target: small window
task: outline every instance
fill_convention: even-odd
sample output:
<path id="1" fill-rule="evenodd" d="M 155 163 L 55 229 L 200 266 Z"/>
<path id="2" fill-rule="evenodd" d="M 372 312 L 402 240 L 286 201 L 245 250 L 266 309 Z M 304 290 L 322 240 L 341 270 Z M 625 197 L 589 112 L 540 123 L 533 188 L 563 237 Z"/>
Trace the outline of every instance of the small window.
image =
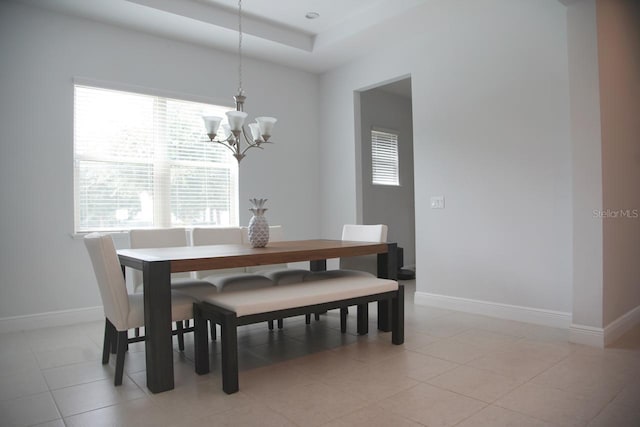
<path id="1" fill-rule="evenodd" d="M 143 94 L 79 85 L 75 85 L 74 167 L 75 215 L 75 232 L 82 232 L 150 227 L 168 227 L 201 225 L 238 226 L 238 183 L 237 162 L 226 147 L 209 142 L 201 118 L 203 113 L 225 116 L 227 107 Z"/>
<path id="2" fill-rule="evenodd" d="M 382 185 L 399 186 L 398 141 L 398 135 L 395 133 L 377 130 L 371 130 L 372 174 L 372 184 L 377 185 Z"/>

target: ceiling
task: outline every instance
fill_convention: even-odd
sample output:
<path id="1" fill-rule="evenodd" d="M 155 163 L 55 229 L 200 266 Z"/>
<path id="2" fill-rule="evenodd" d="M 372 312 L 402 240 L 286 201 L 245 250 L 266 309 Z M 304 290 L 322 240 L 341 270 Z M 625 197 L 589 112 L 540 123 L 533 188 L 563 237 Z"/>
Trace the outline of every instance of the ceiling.
<path id="1" fill-rule="evenodd" d="M 243 0 L 243 47 L 245 55 L 317 73 L 323 72 L 383 47 L 401 45 L 412 35 L 424 31 L 424 17 L 428 15 L 436 0 Z M 182 41 L 233 52 L 238 49 L 238 4 L 236 0 L 13 0 L 31 5 Z M 313 21 L 304 17 L 309 12 L 317 12 L 321 16 Z M 581 0 L 557 0 L 567 5 Z"/>
<path id="2" fill-rule="evenodd" d="M 379 47 L 401 43 L 404 33 L 395 30 L 400 27 L 407 30 L 420 28 L 420 15 L 434 0 L 243 0 L 243 41 L 244 51 L 247 55 L 318 73 L 328 70 L 348 61 L 355 56 L 363 55 Z M 170 38 L 229 51 L 236 51 L 238 42 L 238 31 L 237 0 L 15 0 L 31 5 Z M 306 12 L 317 12 L 321 16 L 314 20 L 305 19 Z"/>

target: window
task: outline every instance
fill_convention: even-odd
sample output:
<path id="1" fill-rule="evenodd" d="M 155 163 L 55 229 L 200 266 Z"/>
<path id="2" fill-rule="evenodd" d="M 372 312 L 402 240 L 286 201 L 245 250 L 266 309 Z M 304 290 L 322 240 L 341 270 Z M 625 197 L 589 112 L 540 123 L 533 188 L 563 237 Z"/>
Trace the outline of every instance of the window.
<path id="1" fill-rule="evenodd" d="M 231 108 L 156 96 L 76 85 L 74 107 L 74 186 L 75 232 L 83 232 L 101 230 L 125 230 L 133 228 L 202 225 L 238 226 L 238 164 L 228 148 L 208 141 L 201 118 L 204 112 L 225 117 L 224 112 Z"/>
<path id="2" fill-rule="evenodd" d="M 398 135 L 395 133 L 377 130 L 371 130 L 372 175 L 372 184 L 379 185 L 399 186 L 398 143 Z"/>

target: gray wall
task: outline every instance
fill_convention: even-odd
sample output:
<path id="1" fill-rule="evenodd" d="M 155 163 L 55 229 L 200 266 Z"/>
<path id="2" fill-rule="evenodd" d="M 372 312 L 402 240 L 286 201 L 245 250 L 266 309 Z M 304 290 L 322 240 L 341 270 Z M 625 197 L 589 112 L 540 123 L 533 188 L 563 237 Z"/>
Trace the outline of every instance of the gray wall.
<path id="1" fill-rule="evenodd" d="M 606 326 L 640 305 L 640 203 L 640 2 L 628 0 L 597 0 L 598 59 L 600 78 L 600 98 L 602 137 L 603 207 L 606 212 L 629 212 L 631 216 L 605 217 L 603 225 L 603 265 L 604 281 L 603 304 L 603 324 Z"/>
<path id="2" fill-rule="evenodd" d="M 415 239 L 413 153 L 413 131 L 411 99 L 382 91 L 377 89 L 360 92 L 361 124 L 361 154 L 360 159 L 362 172 L 360 182 L 362 198 L 362 218 L 364 224 L 387 224 L 389 228 L 388 241 L 395 242 L 404 249 L 404 265 L 415 265 Z M 398 132 L 398 143 L 400 187 L 372 185 L 371 156 L 371 131 L 374 127 Z"/>
<path id="3" fill-rule="evenodd" d="M 340 225 L 357 219 L 357 182 L 353 92 L 411 75 L 412 83 L 416 214 L 416 267 L 418 271 L 416 300 L 425 295 L 442 295 L 570 313 L 572 309 L 571 154 L 569 116 L 569 83 L 566 36 L 566 7 L 555 0 L 528 1 L 482 0 L 471 2 L 446 0 L 425 3 L 412 19 L 421 21 L 422 33 L 409 34 L 401 50 L 397 45 L 383 46 L 321 77 L 321 113 L 324 123 L 331 123 L 334 138 L 323 140 L 323 164 L 330 165 L 334 173 L 322 176 L 323 229 L 326 236 L 337 236 Z M 445 195 L 447 208 L 433 211 L 429 206 L 429 196 Z"/>
<path id="4" fill-rule="evenodd" d="M 593 216 L 593 210 L 602 210 L 602 167 L 598 60 L 595 1 L 590 0 L 573 3 L 567 10 L 569 72 L 572 77 L 570 81 L 570 119 L 572 135 L 572 179 L 573 207 L 572 211 L 573 239 L 573 324 L 602 328 L 603 267 L 602 258 L 602 219 Z"/>
<path id="5" fill-rule="evenodd" d="M 237 83 L 237 55 L 212 50 L 10 2 L 0 2 L 0 210 L 0 318 L 101 305 L 84 243 L 73 236 L 73 78 L 78 77 L 159 90 L 232 106 Z M 246 58 L 244 70 L 244 85 L 248 95 L 246 108 L 252 117 L 263 114 L 277 117 L 279 122 L 273 138 L 276 143 L 260 151 L 251 151 L 240 167 L 240 224 L 248 224 L 249 197 L 268 197 L 269 223 L 285 225 L 287 237 L 295 239 L 316 237 L 320 234 L 319 201 L 315 195 L 319 187 L 318 140 L 318 77 L 312 74 Z M 285 93 L 297 93 L 299 100 L 293 109 Z"/>
<path id="6" fill-rule="evenodd" d="M 601 329 L 609 325 L 640 307 L 640 265 L 637 260 L 640 255 L 640 221 L 636 216 L 640 210 L 640 123 L 640 3 L 624 0 L 586 0 L 573 3 L 568 7 L 568 52 L 571 81 L 571 106 L 573 186 L 573 215 L 574 299 L 573 324 Z M 623 217 L 619 212 L 625 212 L 632 217 Z"/>

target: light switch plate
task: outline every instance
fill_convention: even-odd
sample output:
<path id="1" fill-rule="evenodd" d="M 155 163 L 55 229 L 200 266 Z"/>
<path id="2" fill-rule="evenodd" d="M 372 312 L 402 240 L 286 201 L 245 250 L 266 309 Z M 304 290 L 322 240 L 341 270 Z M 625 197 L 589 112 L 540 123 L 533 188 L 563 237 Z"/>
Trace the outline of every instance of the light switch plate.
<path id="1" fill-rule="evenodd" d="M 430 201 L 430 205 L 431 209 L 444 209 L 444 196 L 431 196 Z"/>

